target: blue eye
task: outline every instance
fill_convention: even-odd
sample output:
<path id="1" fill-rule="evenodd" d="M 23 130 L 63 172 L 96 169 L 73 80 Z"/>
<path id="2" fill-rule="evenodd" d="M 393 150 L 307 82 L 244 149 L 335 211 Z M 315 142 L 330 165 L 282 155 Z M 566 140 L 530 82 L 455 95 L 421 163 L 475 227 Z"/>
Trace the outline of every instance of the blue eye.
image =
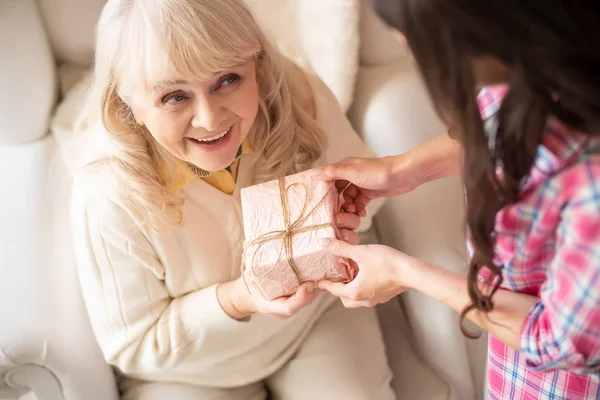
<path id="1" fill-rule="evenodd" d="M 235 74 L 231 74 L 227 76 L 220 82 L 220 86 L 229 86 L 239 81 L 240 79 L 241 78 L 237 75 Z"/>
<path id="2" fill-rule="evenodd" d="M 178 103 L 186 99 L 185 95 L 181 93 L 173 93 L 164 97 L 162 101 L 164 103 L 169 103 L 173 104 L 174 103 Z"/>

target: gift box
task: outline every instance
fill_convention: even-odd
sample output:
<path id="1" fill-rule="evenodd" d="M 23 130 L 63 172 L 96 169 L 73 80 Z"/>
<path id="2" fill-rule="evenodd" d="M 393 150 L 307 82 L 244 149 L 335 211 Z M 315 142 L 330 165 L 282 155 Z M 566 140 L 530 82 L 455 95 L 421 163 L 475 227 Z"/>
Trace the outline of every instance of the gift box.
<path id="1" fill-rule="evenodd" d="M 347 282 L 353 279 L 355 273 L 346 259 L 335 256 L 323 250 L 319 243 L 320 238 L 338 238 L 338 231 L 334 223 L 334 217 L 341 205 L 337 191 L 333 184 L 313 179 L 310 174 L 305 172 L 242 189 L 241 193 L 245 238 L 245 247 L 243 257 L 243 270 L 245 279 L 254 283 L 253 287 L 257 287 L 265 298 L 269 300 L 293 294 L 302 282 L 328 280 L 339 282 Z"/>

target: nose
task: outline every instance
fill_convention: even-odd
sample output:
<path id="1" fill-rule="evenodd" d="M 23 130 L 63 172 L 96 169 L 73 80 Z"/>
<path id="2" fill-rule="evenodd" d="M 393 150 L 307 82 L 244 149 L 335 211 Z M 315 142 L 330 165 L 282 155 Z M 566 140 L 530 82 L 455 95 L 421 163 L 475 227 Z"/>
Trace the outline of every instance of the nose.
<path id="1" fill-rule="evenodd" d="M 213 132 L 220 128 L 225 118 L 225 111 L 218 101 L 218 100 L 209 98 L 205 96 L 199 96 L 195 99 L 194 110 L 194 115 L 191 123 L 194 128 L 202 128 L 209 132 Z"/>

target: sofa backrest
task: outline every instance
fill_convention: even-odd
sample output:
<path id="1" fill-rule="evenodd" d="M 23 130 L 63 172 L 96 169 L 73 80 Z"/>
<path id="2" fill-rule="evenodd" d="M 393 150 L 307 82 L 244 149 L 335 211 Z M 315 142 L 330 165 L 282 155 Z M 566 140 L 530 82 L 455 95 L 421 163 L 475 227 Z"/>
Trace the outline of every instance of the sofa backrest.
<path id="1" fill-rule="evenodd" d="M 296 62 L 319 75 L 332 90 L 344 108 L 348 108 L 352 98 L 355 77 L 358 67 L 358 51 L 359 47 L 358 26 L 361 0 L 245 0 L 265 30 L 274 40 L 282 52 Z M 89 68 L 92 62 L 95 26 L 105 0 L 37 0 L 54 54 L 59 66 L 66 65 Z"/>

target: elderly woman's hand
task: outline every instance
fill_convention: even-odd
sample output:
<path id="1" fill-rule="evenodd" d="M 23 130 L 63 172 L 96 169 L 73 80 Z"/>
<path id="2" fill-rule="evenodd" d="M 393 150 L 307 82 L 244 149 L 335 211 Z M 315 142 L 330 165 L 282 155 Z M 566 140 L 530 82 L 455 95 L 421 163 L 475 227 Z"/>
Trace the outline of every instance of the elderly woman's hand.
<path id="1" fill-rule="evenodd" d="M 342 211 L 334 216 L 334 220 L 335 224 L 338 229 L 340 235 L 340 239 L 350 244 L 356 245 L 359 244 L 360 239 L 358 234 L 354 231 L 360 226 L 361 219 L 358 215 Z"/>
<path id="2" fill-rule="evenodd" d="M 284 319 L 294 315 L 313 302 L 317 294 L 315 283 L 307 282 L 301 285 L 293 295 L 276 299 L 270 301 L 263 298 L 259 289 L 250 282 L 248 288 L 242 277 L 233 281 L 220 284 L 217 289 L 217 295 L 220 303 L 225 312 L 233 318 L 241 321 L 249 319 L 252 314 L 260 314 L 269 315 L 280 319 Z M 360 216 L 351 213 L 341 212 L 335 216 L 335 223 L 340 233 L 341 239 L 350 244 L 359 244 L 359 235 L 354 231 L 360 225 Z"/>
<path id="3" fill-rule="evenodd" d="M 247 285 L 242 277 L 232 281 L 220 284 L 217 288 L 217 295 L 220 305 L 227 314 L 234 319 L 242 321 L 249 320 L 253 314 L 259 314 L 268 315 L 280 319 L 285 319 L 294 315 L 313 302 L 317 295 L 316 285 L 312 282 L 304 282 L 293 295 L 272 300 L 266 300 L 262 295 L 259 289 L 250 282 Z"/>

